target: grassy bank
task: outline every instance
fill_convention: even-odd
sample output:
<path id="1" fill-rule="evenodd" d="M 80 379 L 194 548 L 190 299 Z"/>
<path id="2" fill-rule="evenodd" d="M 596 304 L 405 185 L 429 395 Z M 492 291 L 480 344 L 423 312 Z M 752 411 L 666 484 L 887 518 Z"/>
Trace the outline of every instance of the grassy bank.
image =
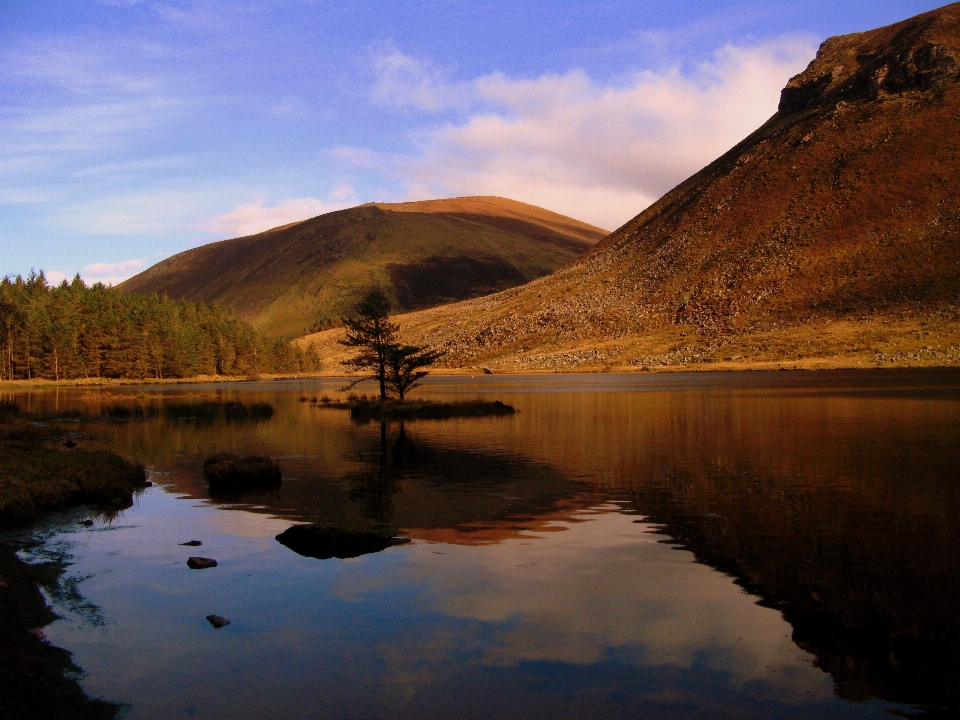
<path id="1" fill-rule="evenodd" d="M 34 442 L 0 440 L 0 525 L 22 524 L 36 519 L 44 512 L 85 503 L 112 503 L 118 505 L 129 505 L 133 491 L 145 484 L 144 468 L 105 451 L 63 450 L 49 448 Z"/>
<path id="2" fill-rule="evenodd" d="M 63 571 L 62 567 L 54 563 L 30 565 L 20 560 L 12 547 L 0 543 L 0 655 L 3 659 L 0 665 L 0 717 L 21 720 L 68 718 L 72 720 L 106 720 L 117 717 L 121 709 L 119 705 L 87 697 L 77 680 L 81 670 L 72 663 L 69 651 L 49 645 L 38 630 L 58 618 L 47 605 L 39 587 L 55 581 Z"/>
<path id="3" fill-rule="evenodd" d="M 59 431 L 56 426 L 35 422 L 33 417 L 22 417 L 16 404 L 0 403 L 0 526 L 28 523 L 36 519 L 44 512 L 84 503 L 111 503 L 119 506 L 129 504 L 134 490 L 147 484 L 144 468 L 105 451 L 69 450 L 58 442 Z"/>
<path id="4" fill-rule="evenodd" d="M 72 662 L 68 651 L 50 645 L 39 630 L 57 617 L 47 605 L 39 587 L 54 587 L 66 564 L 58 563 L 26 564 L 16 556 L 16 548 L 0 543 L 0 658 L 0 717 L 23 719 L 69 718 L 79 720 L 98 720 L 117 717 L 121 707 L 115 704 L 87 697 L 77 681 L 81 671 Z M 65 448 L 56 425 L 38 422 L 35 416 L 22 416 L 15 404 L 0 403 L 0 526 L 21 525 L 37 520 L 43 513 L 83 503 L 105 503 L 111 511 L 129 506 L 134 490 L 146 484 L 144 468 L 105 451 L 88 451 Z"/>

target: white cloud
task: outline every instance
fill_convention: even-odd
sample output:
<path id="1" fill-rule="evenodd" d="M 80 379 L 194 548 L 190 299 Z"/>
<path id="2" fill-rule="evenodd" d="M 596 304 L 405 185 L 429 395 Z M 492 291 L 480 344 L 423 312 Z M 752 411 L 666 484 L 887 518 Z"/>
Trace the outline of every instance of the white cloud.
<path id="1" fill-rule="evenodd" d="M 107 176 L 118 177 L 128 177 L 133 178 L 142 172 L 152 170 L 184 167 L 189 163 L 188 159 L 182 156 L 150 158 L 96 165 L 83 168 L 73 173 L 75 177 Z"/>
<path id="2" fill-rule="evenodd" d="M 78 235 L 122 236 L 149 235 L 163 235 L 173 231 L 189 230 L 209 206 L 222 199 L 222 192 L 205 190 L 187 191 L 156 190 L 158 191 L 124 195 L 104 196 L 91 201 L 64 206 L 51 217 L 49 223 L 52 229 Z"/>
<path id="3" fill-rule="evenodd" d="M 42 42 L 21 44 L 13 49 L 0 51 L 0 80 L 10 88 L 11 101 L 0 108 L 0 134 L 4 137 L 0 158 L 7 172 L 7 181 L 23 187 L 32 184 L 35 173 L 65 165 L 82 169 L 85 164 L 103 165 L 105 158 L 115 158 L 165 125 L 185 116 L 198 101 L 185 95 L 186 82 L 165 80 L 155 67 L 139 61 L 150 54 L 142 48 L 121 42 L 113 46 L 88 45 L 77 40 L 65 39 L 55 45 Z"/>
<path id="4" fill-rule="evenodd" d="M 360 148 L 343 145 L 339 145 L 329 150 L 328 155 L 334 160 L 351 167 L 356 167 L 372 169 L 383 168 L 385 162 L 388 164 L 392 161 L 381 153 L 365 148 Z"/>
<path id="5" fill-rule="evenodd" d="M 56 270 L 51 270 L 43 272 L 49 285 L 53 285 L 54 286 L 59 284 L 68 277 L 64 272 Z"/>
<path id="6" fill-rule="evenodd" d="M 143 269 L 147 262 L 146 258 L 141 258 L 112 263 L 94 263 L 86 265 L 81 273 L 81 277 L 89 284 L 100 282 L 106 285 L 117 285 Z"/>
<path id="7" fill-rule="evenodd" d="M 810 38 L 788 37 L 752 47 L 725 46 L 709 61 L 686 73 L 678 69 L 640 72 L 618 86 L 600 84 L 579 70 L 531 79 L 513 79 L 497 72 L 465 84 L 446 86 L 438 74 L 417 61 L 394 53 L 379 61 L 373 100 L 431 111 L 462 107 L 466 101 L 472 109 L 463 117 L 425 131 L 416 138 L 420 154 L 400 159 L 383 158 L 383 163 L 403 180 L 411 197 L 435 197 L 472 194 L 503 195 L 538 205 L 611 229 L 623 224 L 668 190 L 722 154 L 762 124 L 776 111 L 781 88 L 815 55 L 816 45 Z M 340 159 L 371 160 L 356 149 L 339 148 Z"/>
<path id="8" fill-rule="evenodd" d="M 377 78 L 371 93 L 373 100 L 382 104 L 436 111 L 452 106 L 461 105 L 468 100 L 469 88 L 449 84 L 438 70 L 424 61 L 405 55 L 397 50 L 374 59 L 373 68 Z"/>
<path id="9" fill-rule="evenodd" d="M 270 229 L 352 206 L 358 203 L 350 186 L 341 184 L 324 200 L 310 197 L 285 200 L 274 206 L 264 206 L 264 198 L 259 197 L 252 202 L 241 205 L 229 213 L 215 216 L 203 223 L 202 228 L 208 232 L 231 237 L 237 237 L 255 234 Z"/>

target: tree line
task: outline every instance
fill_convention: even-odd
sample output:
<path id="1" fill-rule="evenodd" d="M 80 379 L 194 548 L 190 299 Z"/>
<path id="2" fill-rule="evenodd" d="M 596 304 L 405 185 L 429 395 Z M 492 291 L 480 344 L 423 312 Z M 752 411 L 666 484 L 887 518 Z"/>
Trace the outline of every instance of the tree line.
<path id="1" fill-rule="evenodd" d="M 317 355 L 276 338 L 267 338 L 219 305 L 129 294 L 99 283 L 88 287 L 79 276 L 51 287 L 42 272 L 0 279 L 0 379 L 145 378 L 177 378 L 204 375 L 254 375 L 258 373 L 307 372 L 320 369 Z"/>

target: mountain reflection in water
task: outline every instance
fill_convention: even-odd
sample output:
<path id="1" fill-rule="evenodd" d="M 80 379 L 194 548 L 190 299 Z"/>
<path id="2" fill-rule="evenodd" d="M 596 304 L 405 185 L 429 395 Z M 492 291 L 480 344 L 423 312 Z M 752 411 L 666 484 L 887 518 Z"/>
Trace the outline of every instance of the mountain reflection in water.
<path id="1" fill-rule="evenodd" d="M 521 410 L 516 417 L 356 426 L 342 413 L 297 402 L 302 393 L 331 393 L 336 383 L 318 381 L 175 389 L 194 398 L 270 402 L 275 416 L 258 425 L 187 427 L 159 418 L 91 427 L 99 445 L 147 463 L 167 488 L 150 490 L 127 515 L 140 529 L 77 535 L 77 574 L 95 574 L 81 586 L 117 625 L 100 639 L 51 625 L 50 637 L 74 652 L 94 692 L 134 703 L 133 717 L 157 717 L 192 707 L 199 716 L 372 717 L 711 717 L 726 713 L 747 717 L 882 717 L 892 710 L 931 715 L 957 713 L 960 690 L 960 477 L 960 374 L 947 371 L 711 374 L 669 376 L 435 379 L 422 390 L 425 397 L 495 396 Z M 301 559 L 272 539 L 293 522 L 322 523 L 345 529 L 398 532 L 419 542 L 348 561 Z M 282 487 L 212 503 L 199 470 L 205 456 L 222 451 L 277 457 L 285 474 Z M 176 543 L 202 531 L 222 566 L 201 579 L 175 572 Z M 113 683 L 126 643 L 156 659 L 137 661 L 136 681 Z M 234 622 L 212 639 L 192 629 L 193 618 L 220 611 Z M 32 405 L 74 407 L 90 401 L 64 392 L 31 396 Z M 157 590 L 136 609 L 123 593 L 146 573 Z M 237 676 L 236 686 L 210 673 L 225 661 Z M 172 632 L 176 649 L 154 638 Z M 184 503 L 169 491 L 210 504 Z"/>

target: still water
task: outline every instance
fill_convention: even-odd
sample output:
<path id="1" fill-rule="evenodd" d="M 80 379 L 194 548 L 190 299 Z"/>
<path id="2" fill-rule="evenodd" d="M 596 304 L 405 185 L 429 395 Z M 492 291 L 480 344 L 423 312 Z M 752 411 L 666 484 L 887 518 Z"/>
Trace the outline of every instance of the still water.
<path id="1" fill-rule="evenodd" d="M 60 603 L 61 619 L 44 629 L 51 642 L 72 651 L 88 693 L 128 704 L 127 718 L 870 718 L 902 713 L 952 717 L 960 702 L 960 373 L 947 371 L 830 372 L 433 378 L 418 392 L 419 397 L 501 399 L 520 410 L 514 417 L 357 425 L 343 411 L 316 407 L 311 399 L 336 394 L 337 380 L 35 392 L 15 399 L 34 410 L 98 412 L 109 404 L 158 405 L 216 399 L 271 403 L 274 416 L 262 422 L 201 424 L 164 417 L 76 426 L 85 448 L 103 447 L 145 464 L 155 485 L 137 497 L 134 506 L 89 528 L 61 519 L 38 552 L 67 552 L 80 601 Z M 388 528 L 414 542 L 350 560 L 302 558 L 274 538 L 300 521 L 353 529 Z M 203 459 L 221 451 L 272 456 L 283 469 L 281 489 L 211 499 L 202 475 Z M 218 559 L 217 569 L 189 570 L 184 562 L 191 553 Z M 213 613 L 232 624 L 215 630 L 204 618 Z M 178 545 L 195 538 L 201 549 Z"/>

